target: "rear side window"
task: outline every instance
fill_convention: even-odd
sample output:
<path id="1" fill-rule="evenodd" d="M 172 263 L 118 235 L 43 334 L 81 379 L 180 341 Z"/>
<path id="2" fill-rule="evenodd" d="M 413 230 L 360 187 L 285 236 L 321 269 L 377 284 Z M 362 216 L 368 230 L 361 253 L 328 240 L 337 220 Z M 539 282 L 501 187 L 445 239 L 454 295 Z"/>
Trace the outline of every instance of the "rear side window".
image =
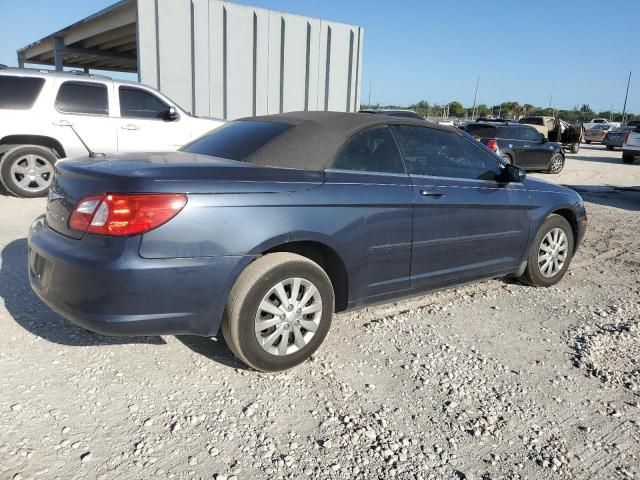
<path id="1" fill-rule="evenodd" d="M 156 96 L 138 88 L 119 87 L 119 97 L 121 117 L 130 118 L 141 118 L 160 119 L 164 118 L 167 113 L 169 107 Z"/>
<path id="2" fill-rule="evenodd" d="M 337 156 L 332 166 L 333 169 L 388 173 L 405 173 L 403 162 L 394 139 L 388 127 L 372 128 L 351 137 L 345 144 Z"/>
<path id="3" fill-rule="evenodd" d="M 56 108 L 62 112 L 68 113 L 98 115 L 108 115 L 108 95 L 106 86 L 102 84 L 87 82 L 80 82 L 70 81 L 62 84 L 58 92 L 55 103 Z"/>
<path id="4" fill-rule="evenodd" d="M 468 124 L 465 130 L 468 133 L 473 136 L 484 138 L 496 138 L 497 129 L 493 126 L 488 125 Z"/>
<path id="5" fill-rule="evenodd" d="M 244 160 L 291 127 L 289 124 L 279 122 L 250 120 L 231 122 L 214 130 L 208 134 L 183 147 L 182 151 L 240 161 Z"/>
<path id="6" fill-rule="evenodd" d="M 4 76 L 0 75 L 0 109 L 6 109 L 25 110 L 31 108 L 35 102 L 45 82 L 43 78 L 15 76 Z"/>

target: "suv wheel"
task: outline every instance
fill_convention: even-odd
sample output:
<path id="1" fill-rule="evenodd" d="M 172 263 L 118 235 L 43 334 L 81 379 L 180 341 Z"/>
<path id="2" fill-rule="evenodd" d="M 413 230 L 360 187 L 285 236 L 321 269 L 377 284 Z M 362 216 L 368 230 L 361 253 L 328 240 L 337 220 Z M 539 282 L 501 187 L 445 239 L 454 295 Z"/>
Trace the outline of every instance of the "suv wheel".
<path id="1" fill-rule="evenodd" d="M 520 280 L 532 286 L 551 286 L 559 282 L 565 274 L 571 260 L 574 247 L 574 238 L 572 228 L 564 217 L 553 213 L 547 218 L 538 232 L 529 255 L 525 272 Z"/>
<path id="2" fill-rule="evenodd" d="M 507 154 L 501 154 L 500 156 L 503 161 L 507 164 L 512 164 L 513 162 L 511 156 Z"/>
<path id="3" fill-rule="evenodd" d="M 54 174 L 54 165 L 58 158 L 49 148 L 33 145 L 23 145 L 14 148 L 5 153 L 0 161 L 0 180 L 7 191 L 16 196 L 31 198 L 45 196 L 52 182 Z"/>
<path id="4" fill-rule="evenodd" d="M 225 310 L 222 326 L 223 335 L 230 349 L 240 360 L 259 371 L 278 371 L 288 369 L 305 361 L 316 351 L 326 336 L 330 327 L 334 308 L 334 294 L 331 282 L 324 270 L 314 262 L 305 257 L 289 253 L 272 253 L 257 259 L 243 271 L 231 291 Z"/>
<path id="5" fill-rule="evenodd" d="M 623 153 L 622 157 L 622 161 L 626 164 L 631 164 L 633 163 L 635 158 L 634 155 L 626 154 L 628 153 Z"/>
<path id="6" fill-rule="evenodd" d="M 572 145 L 571 143 L 570 151 L 572 154 L 576 154 L 579 153 L 580 145 L 580 143 L 573 143 Z"/>
<path id="7" fill-rule="evenodd" d="M 547 172 L 553 174 L 558 174 L 562 171 L 564 166 L 565 160 L 562 154 L 557 152 L 551 157 L 548 168 Z"/>

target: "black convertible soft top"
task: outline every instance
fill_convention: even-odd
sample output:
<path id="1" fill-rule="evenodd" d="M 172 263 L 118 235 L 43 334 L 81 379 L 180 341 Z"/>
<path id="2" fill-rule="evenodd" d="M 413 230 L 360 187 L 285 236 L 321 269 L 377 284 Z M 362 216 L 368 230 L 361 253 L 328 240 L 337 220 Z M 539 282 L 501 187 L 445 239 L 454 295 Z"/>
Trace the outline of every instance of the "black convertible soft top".
<path id="1" fill-rule="evenodd" d="M 303 111 L 263 116 L 242 118 L 237 121 L 261 121 L 285 123 L 292 127 L 262 147 L 245 160 L 253 164 L 321 171 L 329 167 L 338 151 L 348 138 L 360 130 L 377 125 L 414 125 L 449 131 L 460 134 L 458 129 L 421 120 L 376 114 L 314 111 Z"/>

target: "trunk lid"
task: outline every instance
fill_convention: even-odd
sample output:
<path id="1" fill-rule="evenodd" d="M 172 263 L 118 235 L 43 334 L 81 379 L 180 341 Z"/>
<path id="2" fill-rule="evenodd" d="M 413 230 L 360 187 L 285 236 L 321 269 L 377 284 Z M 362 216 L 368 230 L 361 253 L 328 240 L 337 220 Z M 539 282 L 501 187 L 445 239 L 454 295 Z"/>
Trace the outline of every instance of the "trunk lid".
<path id="1" fill-rule="evenodd" d="M 55 178 L 49 193 L 46 211 L 47 224 L 56 231 L 72 238 L 82 238 L 82 233 L 68 228 L 69 217 L 80 199 L 85 196 L 109 193 L 152 193 L 156 192 L 198 194 L 227 193 L 282 193 L 316 187 L 324 182 L 324 172 L 262 166 L 248 163 L 182 152 L 127 154 L 96 158 L 81 158 L 62 160 L 56 164 Z"/>

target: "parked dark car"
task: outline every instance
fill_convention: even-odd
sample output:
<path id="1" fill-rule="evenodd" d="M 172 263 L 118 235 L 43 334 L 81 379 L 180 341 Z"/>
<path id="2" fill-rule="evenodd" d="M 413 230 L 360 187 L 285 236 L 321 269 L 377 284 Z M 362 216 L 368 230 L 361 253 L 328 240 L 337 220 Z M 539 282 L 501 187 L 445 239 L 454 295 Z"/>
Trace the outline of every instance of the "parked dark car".
<path id="1" fill-rule="evenodd" d="M 424 120 L 424 117 L 420 116 L 419 114 L 412 110 L 398 109 L 366 109 L 358 111 L 360 113 L 381 114 L 395 117 L 399 117 L 417 119 Z"/>
<path id="2" fill-rule="evenodd" d="M 608 131 L 602 141 L 602 143 L 606 146 L 607 150 L 613 150 L 616 148 L 622 148 L 626 135 L 634 130 L 635 126 L 625 126 L 621 127 L 617 127 L 612 130 Z"/>
<path id="3" fill-rule="evenodd" d="M 586 214 L 581 197 L 572 190 L 527 177 L 521 168 L 505 163 L 461 130 L 410 119 L 375 115 L 322 112 L 302 112 L 244 119 L 227 124 L 173 153 L 117 155 L 98 159 L 69 159 L 58 162 L 44 217 L 38 218 L 29 231 L 29 277 L 33 289 L 50 307 L 79 326 L 104 334 L 127 335 L 189 334 L 214 337 L 221 328 L 230 349 L 242 360 L 258 370 L 275 371 L 291 367 L 309 358 L 326 336 L 335 312 L 486 278 L 513 275 L 534 286 L 551 286 L 563 277 L 586 229 Z"/>
<path id="4" fill-rule="evenodd" d="M 487 146 L 492 151 L 499 155 L 505 163 L 513 164 L 528 170 L 538 170 L 556 174 L 560 173 L 564 167 L 565 157 L 561 144 L 550 142 L 540 133 L 534 127 L 517 123 L 505 122 L 479 122 L 467 125 L 465 131 Z"/>

